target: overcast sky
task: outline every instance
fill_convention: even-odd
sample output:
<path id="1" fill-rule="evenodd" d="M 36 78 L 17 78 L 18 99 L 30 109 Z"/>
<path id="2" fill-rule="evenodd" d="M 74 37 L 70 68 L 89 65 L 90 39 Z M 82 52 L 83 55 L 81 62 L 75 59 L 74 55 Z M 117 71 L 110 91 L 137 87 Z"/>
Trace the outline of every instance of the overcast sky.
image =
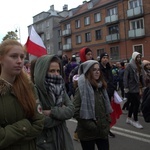
<path id="1" fill-rule="evenodd" d="M 54 9 L 62 12 L 64 4 L 66 4 L 68 5 L 68 9 L 74 8 L 82 4 L 84 0 L 3 0 L 5 1 L 1 1 L 0 16 L 0 42 L 1 42 L 3 37 L 10 31 L 14 31 L 17 29 L 19 30 L 20 28 L 21 39 L 21 43 L 24 44 L 25 44 L 26 41 L 28 36 L 28 30 L 27 26 L 33 23 L 33 16 L 34 16 L 43 11 L 48 11 L 51 5 L 54 5 Z M 86 0 L 88 1 L 90 0 Z M 19 34 L 18 35 L 19 37 Z"/>

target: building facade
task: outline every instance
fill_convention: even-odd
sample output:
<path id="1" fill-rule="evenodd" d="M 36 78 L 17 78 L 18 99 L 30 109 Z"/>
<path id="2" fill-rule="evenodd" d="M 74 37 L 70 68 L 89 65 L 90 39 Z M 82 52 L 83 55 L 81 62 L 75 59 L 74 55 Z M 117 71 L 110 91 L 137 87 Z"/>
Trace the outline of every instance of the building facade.
<path id="1" fill-rule="evenodd" d="M 71 59 L 71 55 L 75 54 L 78 55 L 80 49 L 85 46 L 91 48 L 93 52 L 94 59 L 96 59 L 101 53 L 105 51 L 109 54 L 112 61 L 127 61 L 130 59 L 133 52 L 137 51 L 141 53 L 144 59 L 150 60 L 150 30 L 149 26 L 150 22 L 150 0 L 92 0 L 88 2 L 84 1 L 82 5 L 77 7 L 76 11 L 69 10 L 69 15 L 64 19 L 60 21 L 61 31 L 62 29 L 62 34 L 61 38 L 62 42 L 63 53 L 68 55 Z"/>

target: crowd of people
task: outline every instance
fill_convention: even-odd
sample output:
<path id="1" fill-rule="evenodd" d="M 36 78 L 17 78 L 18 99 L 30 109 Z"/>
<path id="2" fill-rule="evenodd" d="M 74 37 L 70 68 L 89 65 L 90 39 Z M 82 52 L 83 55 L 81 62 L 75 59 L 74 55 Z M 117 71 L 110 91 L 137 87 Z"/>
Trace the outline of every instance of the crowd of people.
<path id="1" fill-rule="evenodd" d="M 26 57 L 26 51 L 24 46 L 16 40 L 5 40 L 0 45 L 0 149 L 3 150 L 58 150 L 74 150 L 73 142 L 66 123 L 67 120 L 73 118 L 77 120 L 77 125 L 72 139 L 79 141 L 83 150 L 95 150 L 96 145 L 98 150 L 109 150 L 109 137 L 115 137 L 115 134 L 111 132 L 111 127 L 117 123 L 112 121 L 118 119 L 125 109 L 128 111 L 126 123 L 140 129 L 143 127 L 138 120 L 138 115 L 139 111 L 142 111 L 145 121 L 150 123 L 150 102 L 149 98 L 150 88 L 150 61 L 146 60 L 142 60 L 142 55 L 138 52 L 133 52 L 130 61 L 127 63 L 123 61 L 112 64 L 108 53 L 104 52 L 99 56 L 99 60 L 94 60 L 91 48 L 85 47 L 79 50 L 80 62 L 77 62 L 76 55 L 72 55 L 71 60 L 65 54 L 61 57 L 54 54 L 52 55 L 44 55 L 31 61 L 25 59 Z M 120 107 L 114 107 L 114 91 L 120 92 L 121 97 L 125 103 L 122 108 L 120 104 L 115 104 Z M 117 116 L 111 115 L 115 113 Z M 121 110 L 115 110 L 119 108 Z"/>

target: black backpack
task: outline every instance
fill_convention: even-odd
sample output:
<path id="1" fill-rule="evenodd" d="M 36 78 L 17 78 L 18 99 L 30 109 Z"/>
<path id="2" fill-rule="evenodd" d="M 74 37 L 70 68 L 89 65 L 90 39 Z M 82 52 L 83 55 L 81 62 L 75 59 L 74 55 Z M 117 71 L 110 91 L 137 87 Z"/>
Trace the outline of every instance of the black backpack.
<path id="1" fill-rule="evenodd" d="M 144 90 L 143 94 L 141 107 L 141 111 L 142 111 L 145 122 L 150 123 L 150 87 L 148 87 Z"/>

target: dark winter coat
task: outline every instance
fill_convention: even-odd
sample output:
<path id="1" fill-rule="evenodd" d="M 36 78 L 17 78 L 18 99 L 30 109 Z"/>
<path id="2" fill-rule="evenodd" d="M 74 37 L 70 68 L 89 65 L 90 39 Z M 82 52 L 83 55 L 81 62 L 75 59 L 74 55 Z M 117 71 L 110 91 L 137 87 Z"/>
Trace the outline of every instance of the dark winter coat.
<path id="1" fill-rule="evenodd" d="M 96 90 L 94 91 L 95 103 L 95 115 L 97 120 L 89 119 L 81 119 L 80 116 L 81 98 L 80 93 L 78 87 L 75 94 L 74 101 L 75 111 L 74 118 L 77 119 L 78 123 L 78 127 L 77 131 L 79 139 L 85 141 L 94 140 L 100 138 L 104 139 L 108 138 L 108 134 L 110 127 L 110 117 L 107 113 L 106 115 L 105 105 L 103 99 L 102 99 L 100 90 Z"/>
<path id="2" fill-rule="evenodd" d="M 107 84 L 107 91 L 110 99 L 113 95 L 114 97 L 115 85 L 113 83 L 113 78 L 112 69 L 109 63 L 106 65 L 106 69 L 100 62 L 100 69 Z"/>
<path id="3" fill-rule="evenodd" d="M 38 109 L 34 110 L 36 111 L 34 118 L 31 119 L 33 120 L 26 119 L 24 111 L 18 102 L 16 98 L 16 97 L 12 91 L 12 89 L 11 85 L 4 81 L 5 80 L 0 79 L 0 150 L 36 150 L 36 145 L 35 140 L 36 138 L 42 131 L 44 123 L 44 118 L 42 114 L 38 113 Z"/>
<path id="4" fill-rule="evenodd" d="M 38 137 L 37 142 L 37 144 L 38 150 L 62 150 L 57 147 L 57 142 L 60 135 L 58 135 L 56 130 L 57 128 L 61 129 L 62 135 L 63 135 L 64 145 L 64 149 L 67 150 L 74 150 L 72 140 L 70 135 L 65 121 L 73 117 L 74 113 L 74 106 L 70 99 L 69 98 L 66 92 L 65 91 L 62 97 L 62 101 L 63 105 L 66 105 L 64 107 L 60 107 L 56 106 L 51 95 L 47 92 L 46 87 L 44 83 L 45 81 L 45 77 L 47 73 L 49 66 L 51 60 L 54 55 L 46 55 L 46 56 L 39 58 L 36 63 L 35 68 L 34 74 L 35 76 L 35 82 L 37 89 L 38 96 L 43 108 L 43 110 L 51 110 L 51 112 L 50 116 L 45 116 L 44 130 L 43 130 L 42 134 Z"/>

